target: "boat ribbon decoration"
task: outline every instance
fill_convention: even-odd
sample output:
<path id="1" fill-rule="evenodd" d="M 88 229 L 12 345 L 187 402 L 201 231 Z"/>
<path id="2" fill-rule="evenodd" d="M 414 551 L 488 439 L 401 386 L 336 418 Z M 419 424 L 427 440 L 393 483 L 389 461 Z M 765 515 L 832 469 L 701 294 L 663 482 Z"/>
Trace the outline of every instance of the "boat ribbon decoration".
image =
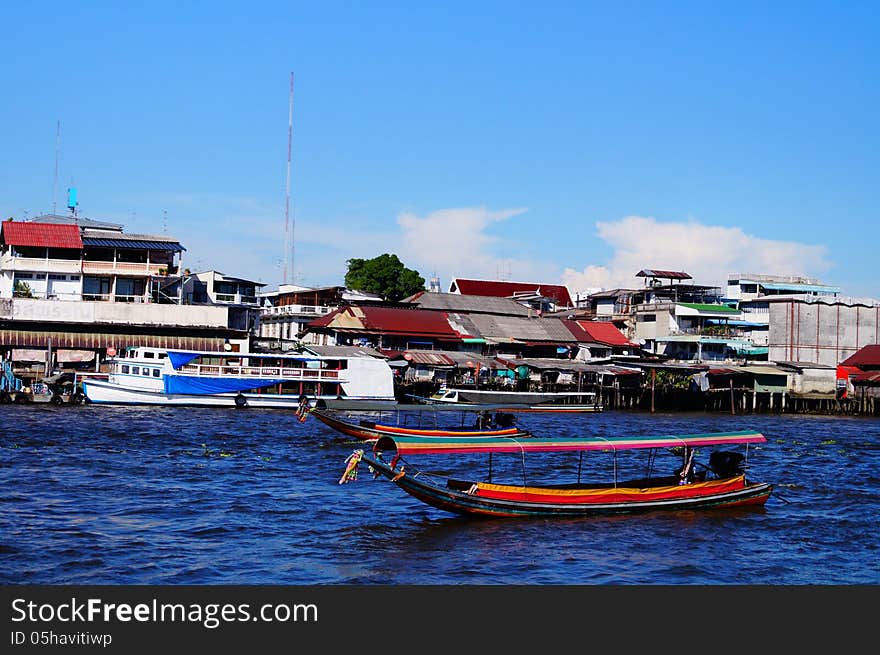
<path id="1" fill-rule="evenodd" d="M 301 423 L 305 421 L 312 410 L 312 408 L 309 403 L 308 396 L 302 395 L 299 400 L 298 406 L 295 412 Z"/>
<path id="2" fill-rule="evenodd" d="M 338 484 L 342 485 L 348 482 L 357 480 L 357 473 L 359 464 L 364 455 L 364 449 L 355 449 L 345 460 L 346 467 L 342 476 L 339 480 Z"/>

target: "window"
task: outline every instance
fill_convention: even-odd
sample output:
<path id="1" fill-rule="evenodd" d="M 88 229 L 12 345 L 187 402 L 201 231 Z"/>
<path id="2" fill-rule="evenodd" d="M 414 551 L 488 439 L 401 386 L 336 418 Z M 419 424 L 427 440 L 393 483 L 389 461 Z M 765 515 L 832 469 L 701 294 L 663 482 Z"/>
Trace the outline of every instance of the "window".
<path id="1" fill-rule="evenodd" d="M 151 374 L 151 369 L 147 367 L 143 367 L 142 371 L 142 375 L 145 376 L 149 377 Z"/>
<path id="2" fill-rule="evenodd" d="M 130 263 L 146 263 L 147 250 L 140 250 L 123 248 L 116 251 L 116 261 Z"/>
<path id="3" fill-rule="evenodd" d="M 654 314 L 646 314 L 639 317 L 639 319 L 643 322 L 656 322 L 656 315 Z"/>
<path id="4" fill-rule="evenodd" d="M 140 373 L 140 367 L 136 366 L 132 366 L 131 369 L 131 373 L 134 375 L 139 375 Z"/>
<path id="5" fill-rule="evenodd" d="M 23 279 L 32 279 L 34 278 L 33 274 L 29 273 L 17 273 L 15 274 L 15 278 L 16 280 Z"/>
<path id="6" fill-rule="evenodd" d="M 80 280 L 80 276 L 78 275 L 70 275 L 69 278 L 72 281 L 78 281 Z"/>
<path id="7" fill-rule="evenodd" d="M 153 358 L 155 357 L 155 353 L 148 351 L 143 353 L 143 357 L 146 358 Z"/>
<path id="8" fill-rule="evenodd" d="M 156 378 L 160 377 L 160 369 L 153 369 L 152 372 L 153 377 L 157 377 Z"/>
<path id="9" fill-rule="evenodd" d="M 65 280 L 67 279 L 66 275 L 60 274 L 49 274 L 49 276 L 48 276 L 50 280 Z"/>
<path id="10" fill-rule="evenodd" d="M 121 373 L 126 374 L 130 373 L 130 369 L 129 365 L 125 364 L 121 366 Z"/>

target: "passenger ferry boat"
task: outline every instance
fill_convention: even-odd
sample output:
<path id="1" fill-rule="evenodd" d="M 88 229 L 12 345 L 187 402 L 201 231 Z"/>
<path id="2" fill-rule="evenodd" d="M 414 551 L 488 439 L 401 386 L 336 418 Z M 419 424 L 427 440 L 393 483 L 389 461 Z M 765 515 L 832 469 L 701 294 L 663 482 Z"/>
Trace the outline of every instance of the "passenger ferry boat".
<path id="1" fill-rule="evenodd" d="M 331 357 L 307 354 L 274 354 L 239 352 L 214 352 L 171 350 L 148 347 L 131 347 L 112 360 L 108 380 L 87 379 L 82 382 L 84 396 L 92 403 L 133 405 L 137 404 L 277 408 L 299 408 L 302 396 L 308 398 L 310 405 L 332 409 L 380 410 L 396 406 L 392 370 L 386 360 L 368 356 L 343 356 Z"/>

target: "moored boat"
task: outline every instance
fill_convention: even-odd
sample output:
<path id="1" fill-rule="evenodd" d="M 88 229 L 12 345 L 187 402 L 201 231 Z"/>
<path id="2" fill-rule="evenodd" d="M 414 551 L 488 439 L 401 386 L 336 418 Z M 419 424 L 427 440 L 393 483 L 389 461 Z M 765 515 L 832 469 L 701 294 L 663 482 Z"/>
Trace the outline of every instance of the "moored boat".
<path id="1" fill-rule="evenodd" d="M 443 388 L 428 397 L 416 397 L 419 401 L 427 404 L 448 405 L 464 409 L 471 407 L 484 407 L 501 408 L 513 412 L 557 412 L 582 413 L 601 412 L 603 408 L 596 393 L 591 391 L 554 392 L 501 390 L 458 388 Z"/>
<path id="2" fill-rule="evenodd" d="M 342 409 L 386 409 L 396 406 L 393 384 L 393 373 L 385 360 L 367 356 L 347 356 L 329 357 L 307 354 L 285 355 L 258 353 L 185 351 L 143 347 L 128 349 L 111 362 L 111 370 L 107 380 L 87 379 L 82 382 L 84 395 L 91 403 L 282 408 L 298 408 L 303 397 L 312 405 Z"/>
<path id="3" fill-rule="evenodd" d="M 433 439 L 417 438 L 400 435 L 378 438 L 370 453 L 365 452 L 360 459 L 378 476 L 386 477 L 407 493 L 431 506 L 458 514 L 509 517 L 568 517 L 609 514 L 627 514 L 659 510 L 700 510 L 764 505 L 772 491 L 772 484 L 747 480 L 746 474 L 748 445 L 767 441 L 762 434 L 752 431 L 645 437 L 532 438 L 519 440 L 502 437 L 467 441 L 440 437 Z M 580 461 L 577 482 L 542 484 L 528 481 L 525 467 L 525 453 L 578 452 L 581 458 L 587 451 L 610 451 L 614 459 L 614 476 L 611 482 L 593 483 L 582 482 Z M 490 456 L 490 481 L 448 478 L 444 484 L 416 471 L 403 458 L 408 455 L 469 454 L 487 452 Z M 618 482 L 617 456 L 621 452 L 645 449 L 650 451 L 648 476 Z M 513 453 L 522 459 L 522 477 L 514 483 L 499 484 L 491 481 L 491 455 L 495 453 Z M 652 475 L 656 451 L 670 449 L 681 457 L 681 466 L 671 475 Z M 696 448 L 745 445 L 747 454 L 726 450 L 714 451 L 707 465 L 700 465 L 695 458 Z M 382 454 L 388 450 L 396 453 L 389 463 Z"/>
<path id="4" fill-rule="evenodd" d="M 346 435 L 360 439 L 370 441 L 389 436 L 403 436 L 421 438 L 427 438 L 448 437 L 458 439 L 480 439 L 494 437 L 522 438 L 531 436 L 529 432 L 516 427 L 505 427 L 477 429 L 463 427 L 459 428 L 437 428 L 429 429 L 377 423 L 373 421 L 362 420 L 357 423 L 347 421 L 332 413 L 316 409 L 308 413 L 326 425 Z"/>

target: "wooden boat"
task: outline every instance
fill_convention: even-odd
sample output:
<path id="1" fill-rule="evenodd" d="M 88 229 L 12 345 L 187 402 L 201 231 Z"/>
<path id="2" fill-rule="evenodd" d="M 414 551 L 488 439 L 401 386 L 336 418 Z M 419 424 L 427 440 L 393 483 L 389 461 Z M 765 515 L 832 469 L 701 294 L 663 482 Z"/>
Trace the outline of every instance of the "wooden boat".
<path id="1" fill-rule="evenodd" d="M 467 440 L 438 437 L 433 439 L 396 435 L 379 437 L 370 453 L 363 454 L 362 461 L 371 468 L 375 476 L 385 476 L 406 492 L 433 507 L 461 514 L 507 517 L 572 517 L 589 515 L 624 514 L 661 510 L 699 510 L 763 505 L 772 492 L 772 484 L 747 480 L 745 472 L 749 444 L 766 442 L 765 437 L 757 431 L 642 437 L 533 438 L 523 439 L 503 437 Z M 522 478 L 511 484 L 448 479 L 444 485 L 413 469 L 403 458 L 414 455 L 480 453 L 515 453 L 522 461 Z M 614 459 L 614 480 L 606 483 L 582 483 L 580 462 L 577 482 L 565 484 L 535 484 L 526 479 L 525 452 L 580 452 L 594 451 L 610 451 Z M 616 478 L 618 453 L 640 449 L 650 450 L 649 462 L 653 463 L 656 452 L 670 448 L 682 457 L 681 466 L 674 475 L 654 476 L 649 469 L 647 477 L 620 482 Z M 725 450 L 715 451 L 703 471 L 697 473 L 696 449 L 745 444 L 747 454 Z M 383 457 L 384 451 L 397 451 L 388 463 Z"/>
<path id="2" fill-rule="evenodd" d="M 514 427 L 492 429 L 446 428 L 423 429 L 394 425 L 380 424 L 372 421 L 362 420 L 357 423 L 347 421 L 332 413 L 317 409 L 313 409 L 308 413 L 335 430 L 352 437 L 364 440 L 375 440 L 387 436 L 403 436 L 419 438 L 433 438 L 446 437 L 458 439 L 478 440 L 493 437 L 510 437 L 521 438 L 530 436 L 530 432 Z"/>
<path id="3" fill-rule="evenodd" d="M 411 396 L 420 402 L 433 405 L 446 405 L 459 409 L 464 409 L 478 407 L 503 409 L 509 412 L 576 413 L 596 413 L 604 411 L 595 392 L 533 392 L 444 388 L 429 396 Z"/>

